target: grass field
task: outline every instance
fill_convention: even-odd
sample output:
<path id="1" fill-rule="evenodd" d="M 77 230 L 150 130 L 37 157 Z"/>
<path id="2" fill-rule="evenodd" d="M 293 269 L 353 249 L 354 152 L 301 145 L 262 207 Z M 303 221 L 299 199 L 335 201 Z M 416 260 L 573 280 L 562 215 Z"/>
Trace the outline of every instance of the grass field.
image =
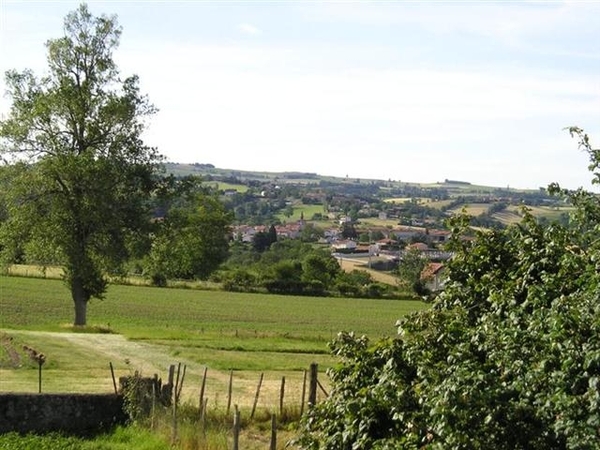
<path id="1" fill-rule="evenodd" d="M 316 205 L 294 204 L 293 207 L 293 213 L 289 218 L 282 213 L 278 214 L 277 217 L 283 222 L 292 222 L 300 220 L 302 215 L 306 221 L 311 220 L 314 214 L 319 213 L 324 214 L 324 209 L 323 205 Z"/>
<path id="2" fill-rule="evenodd" d="M 406 313 L 428 307 L 421 302 L 407 301 L 297 297 L 114 285 L 110 287 L 104 301 L 93 300 L 88 307 L 88 328 L 111 333 L 75 333 L 69 325 L 73 314 L 69 293 L 61 281 L 55 280 L 1 276 L 0 281 L 0 332 L 11 345 L 0 346 L 0 389 L 4 391 L 35 391 L 37 387 L 37 369 L 19 349 L 26 344 L 48 356 L 44 371 L 44 391 L 49 392 L 109 392 L 113 389 L 108 363 L 114 364 L 117 376 L 139 371 L 148 375 L 156 373 L 164 377 L 169 365 L 180 362 L 188 367 L 183 397 L 191 399 L 197 396 L 203 369 L 208 368 L 207 394 L 212 405 L 224 405 L 230 369 L 234 371 L 234 395 L 240 407 L 248 407 L 252 402 L 260 372 L 265 374 L 260 405 L 265 408 L 276 404 L 281 378 L 285 375 L 290 401 L 299 401 L 304 370 L 314 361 L 323 369 L 334 363 L 326 344 L 340 331 L 352 331 L 375 338 L 395 334 L 394 322 Z M 18 354 L 16 363 L 9 352 L 11 346 Z"/>
<path id="3" fill-rule="evenodd" d="M 233 184 L 220 181 L 206 181 L 205 183 L 210 186 L 218 190 L 234 190 L 239 193 L 243 193 L 248 190 L 248 186 L 243 184 Z"/>
<path id="4" fill-rule="evenodd" d="M 467 214 L 473 216 L 479 216 L 479 215 L 487 212 L 492 205 L 491 203 L 473 203 L 469 204 L 462 206 L 462 205 L 454 209 L 450 210 L 451 213 L 456 214 L 460 214 L 464 206 Z"/>

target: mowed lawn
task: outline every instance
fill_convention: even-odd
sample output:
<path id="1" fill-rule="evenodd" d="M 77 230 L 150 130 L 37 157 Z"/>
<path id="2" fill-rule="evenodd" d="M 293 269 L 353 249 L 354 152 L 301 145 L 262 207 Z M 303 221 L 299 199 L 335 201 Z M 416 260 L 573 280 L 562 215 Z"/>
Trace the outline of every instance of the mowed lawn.
<path id="1" fill-rule="evenodd" d="M 52 391 L 105 391 L 113 388 L 108 364 L 113 363 L 118 376 L 138 370 L 150 375 L 158 371 L 164 377 L 169 364 L 181 362 L 188 366 L 186 393 L 193 398 L 199 385 L 203 368 L 209 368 L 209 394 L 223 402 L 230 370 L 235 371 L 237 400 L 242 406 L 250 403 L 260 373 L 265 373 L 264 392 L 276 395 L 282 375 L 287 378 L 287 387 L 300 395 L 303 370 L 316 361 L 323 370 L 335 362 L 326 345 L 341 331 L 352 331 L 375 339 L 396 334 L 395 321 L 407 313 L 428 307 L 423 302 L 413 301 L 323 298 L 233 293 L 227 292 L 111 285 L 104 300 L 92 300 L 88 307 L 88 326 L 112 332 L 108 334 L 72 333 L 73 307 L 69 292 L 60 280 L 0 276 L 0 333 L 13 339 L 13 347 L 17 349 L 26 344 L 47 355 L 45 388 Z M 5 346 L 0 348 L 0 390 L 35 391 L 37 372 L 35 365 L 22 360 L 20 366 L 12 365 Z"/>

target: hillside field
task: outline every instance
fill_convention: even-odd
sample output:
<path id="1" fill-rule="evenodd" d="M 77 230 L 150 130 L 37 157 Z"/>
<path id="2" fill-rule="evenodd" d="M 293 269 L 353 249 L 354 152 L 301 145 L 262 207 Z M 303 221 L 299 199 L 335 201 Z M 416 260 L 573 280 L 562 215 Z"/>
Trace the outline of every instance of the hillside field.
<path id="1" fill-rule="evenodd" d="M 113 363 L 117 377 L 137 371 L 149 376 L 155 373 L 165 377 L 170 364 L 181 363 L 188 366 L 183 398 L 193 399 L 197 396 L 204 367 L 208 370 L 207 393 L 211 405 L 225 405 L 230 370 L 234 375 L 234 401 L 242 407 L 251 405 L 260 373 L 265 373 L 260 406 L 268 408 L 277 404 L 281 376 L 285 376 L 289 400 L 299 402 L 304 371 L 313 362 L 318 362 L 322 372 L 334 362 L 326 345 L 340 331 L 352 331 L 374 338 L 395 335 L 395 321 L 409 312 L 425 308 L 426 304 L 416 301 L 403 301 L 301 297 L 232 293 L 226 292 L 111 285 L 104 301 L 94 300 L 88 306 L 88 332 L 75 332 L 70 325 L 73 308 L 69 293 L 62 282 L 57 280 L 0 276 L 0 378 L 2 391 L 37 391 L 37 366 L 26 358 L 21 346 L 27 345 L 47 355 L 43 378 L 44 392 L 110 392 L 113 386 L 108 363 Z"/>

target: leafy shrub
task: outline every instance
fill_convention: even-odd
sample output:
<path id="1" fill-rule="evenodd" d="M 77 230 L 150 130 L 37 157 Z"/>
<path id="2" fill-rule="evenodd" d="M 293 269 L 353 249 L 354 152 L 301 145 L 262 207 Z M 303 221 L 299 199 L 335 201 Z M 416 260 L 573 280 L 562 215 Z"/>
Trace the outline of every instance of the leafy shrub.
<path id="1" fill-rule="evenodd" d="M 236 269 L 226 272 L 222 272 L 221 277 L 221 281 L 224 289 L 228 291 L 234 291 L 249 292 L 255 289 L 257 282 L 257 277 L 252 273 L 243 269 Z"/>
<path id="2" fill-rule="evenodd" d="M 600 440 L 600 238 L 600 197 L 581 190 L 570 192 L 551 184 L 550 191 L 566 197 L 575 208 L 570 228 L 560 225 L 541 226 L 526 210 L 521 224 L 502 230 L 479 231 L 474 241 L 461 238 L 469 229 L 469 217 L 461 216 L 451 220 L 455 256 L 448 264 L 448 278 L 444 292 L 435 299 L 431 309 L 415 313 L 398 322 L 398 337 L 370 345 L 368 339 L 348 333 L 340 334 L 330 347 L 341 363 L 330 371 L 332 386 L 330 398 L 310 409 L 303 421 L 299 442 L 304 448 L 346 450 L 361 448 L 386 449 L 598 449 Z M 600 184 L 600 150 L 592 150 L 587 136 L 577 129 L 571 129 L 590 156 L 594 183 Z"/>

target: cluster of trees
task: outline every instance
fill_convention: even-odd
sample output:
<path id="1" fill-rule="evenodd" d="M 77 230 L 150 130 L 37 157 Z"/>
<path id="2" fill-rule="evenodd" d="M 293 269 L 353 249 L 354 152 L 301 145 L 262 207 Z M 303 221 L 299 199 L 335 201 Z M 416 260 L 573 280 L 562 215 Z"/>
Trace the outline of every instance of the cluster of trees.
<path id="1" fill-rule="evenodd" d="M 393 297 L 398 294 L 395 287 L 375 282 L 368 272 L 357 270 L 347 273 L 342 270 L 339 263 L 327 248 L 320 248 L 300 240 L 273 241 L 269 247 L 260 251 L 253 245 L 238 243 L 233 244 L 229 258 L 219 271 L 214 274 L 213 278 L 223 283 L 226 290 L 251 292 L 266 291 L 271 293 L 301 295 L 316 295 L 320 296 L 331 295 L 362 297 Z M 266 237 L 270 233 L 264 233 Z"/>
<path id="2" fill-rule="evenodd" d="M 398 336 L 371 344 L 367 337 L 342 332 L 330 346 L 340 363 L 330 371 L 332 387 L 329 399 L 311 408 L 303 423 L 303 431 L 299 441 L 305 448 L 318 449 L 391 448 L 414 449 L 596 449 L 600 440 L 600 222 L 600 197 L 583 190 L 567 191 L 554 184 L 548 190 L 569 200 L 575 207 L 569 228 L 559 224 L 543 226 L 525 211 L 523 222 L 505 229 L 478 232 L 475 240 L 459 239 L 469 228 L 469 218 L 464 216 L 452 220 L 454 258 L 448 264 L 448 278 L 444 292 L 438 296 L 429 310 L 416 313 L 397 321 Z M 590 157 L 594 183 L 600 186 L 600 150 L 592 149 L 587 136 L 579 129 L 571 128 Z"/>
<path id="3" fill-rule="evenodd" d="M 48 73 L 38 78 L 30 70 L 6 72 L 7 93 L 13 102 L 8 117 L 0 123 L 0 154 L 6 163 L 0 172 L 0 255 L 5 263 L 24 262 L 61 265 L 74 303 L 76 325 L 86 325 L 87 305 L 91 298 L 102 298 L 107 288 L 108 276 L 124 274 L 127 263 L 134 262 L 160 285 L 166 277 L 206 277 L 225 258 L 230 217 L 218 200 L 200 187 L 197 179 L 165 177 L 161 170 L 162 158 L 156 150 L 144 144 L 141 136 L 156 109 L 140 91 L 137 76 L 122 78 L 112 57 L 122 34 L 115 17 L 93 17 L 85 3 L 65 18 L 64 37 L 47 41 Z"/>

